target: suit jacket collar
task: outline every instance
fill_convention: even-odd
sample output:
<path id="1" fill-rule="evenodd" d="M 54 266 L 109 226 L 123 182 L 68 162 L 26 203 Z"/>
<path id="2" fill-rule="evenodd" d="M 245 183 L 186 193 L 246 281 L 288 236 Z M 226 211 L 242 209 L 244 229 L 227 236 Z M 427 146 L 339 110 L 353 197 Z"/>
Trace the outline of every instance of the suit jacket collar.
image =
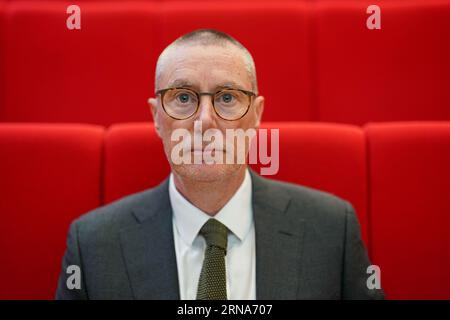
<path id="1" fill-rule="evenodd" d="M 258 300 L 277 299 L 295 299 L 299 285 L 301 249 L 304 230 L 304 220 L 294 217 L 295 212 L 289 213 L 289 206 L 291 199 L 288 193 L 282 192 L 265 179 L 251 171 L 253 189 L 252 200 L 255 228 L 256 254 L 256 294 Z M 132 291 L 136 299 L 180 299 L 175 248 L 173 235 L 172 212 L 168 190 L 168 178 L 157 187 L 148 191 L 148 197 L 132 210 L 136 221 L 136 225 L 121 230 L 121 244 Z"/>

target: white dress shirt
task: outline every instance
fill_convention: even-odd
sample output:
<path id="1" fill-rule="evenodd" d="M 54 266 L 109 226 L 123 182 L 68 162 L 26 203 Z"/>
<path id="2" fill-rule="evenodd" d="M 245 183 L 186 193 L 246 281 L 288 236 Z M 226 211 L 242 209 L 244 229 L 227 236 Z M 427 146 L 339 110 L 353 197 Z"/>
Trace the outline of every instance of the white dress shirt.
<path id="1" fill-rule="evenodd" d="M 214 217 L 229 229 L 226 262 L 226 274 L 227 296 L 229 300 L 252 300 L 256 299 L 255 256 L 255 232 L 252 207 L 252 189 L 251 176 L 247 170 L 242 184 L 230 200 Z M 206 243 L 203 237 L 199 235 L 200 229 L 211 216 L 202 211 L 189 202 L 175 187 L 173 175 L 171 173 L 169 183 L 169 193 L 173 214 L 173 227 L 179 283 L 180 295 L 181 300 L 192 300 L 196 299 L 198 283 L 203 262 Z"/>

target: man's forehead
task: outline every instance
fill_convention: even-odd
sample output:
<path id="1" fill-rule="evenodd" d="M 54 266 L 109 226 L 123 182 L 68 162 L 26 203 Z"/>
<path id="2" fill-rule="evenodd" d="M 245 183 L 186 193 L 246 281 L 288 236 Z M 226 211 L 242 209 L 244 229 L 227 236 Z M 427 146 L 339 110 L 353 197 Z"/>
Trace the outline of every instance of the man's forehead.
<path id="1" fill-rule="evenodd" d="M 248 81 L 251 81 L 249 77 L 247 67 L 241 53 L 236 49 L 229 46 L 225 47 L 219 46 L 180 46 L 164 53 L 164 58 L 160 60 L 161 65 L 159 66 L 160 72 L 159 77 L 165 86 L 173 87 L 178 86 L 195 87 L 200 85 L 199 82 L 207 75 L 210 80 L 214 80 L 216 86 L 243 88 Z"/>
<path id="2" fill-rule="evenodd" d="M 177 78 L 170 80 L 167 85 L 169 87 L 184 87 L 189 88 L 200 89 L 201 84 L 197 81 L 191 78 L 190 79 L 186 78 Z M 245 89 L 244 85 L 239 81 L 235 81 L 227 79 L 220 81 L 220 80 L 210 84 L 211 85 L 215 88 L 219 89 L 220 88 L 226 88 Z"/>
<path id="3" fill-rule="evenodd" d="M 164 55 L 160 61 L 162 69 L 166 69 L 169 71 L 174 68 L 178 69 L 183 67 L 200 68 L 202 65 L 210 67 L 212 66 L 216 67 L 220 67 L 242 69 L 246 69 L 246 62 L 241 52 L 231 46 L 224 47 L 220 46 L 201 46 L 199 45 L 195 46 L 191 45 L 185 46 L 180 45 L 175 47 L 162 54 Z"/>
<path id="4" fill-rule="evenodd" d="M 170 60 L 179 60 L 185 58 L 193 58 L 207 56 L 215 56 L 225 58 L 225 57 L 234 58 L 242 58 L 242 53 L 239 48 L 233 45 L 226 45 L 228 44 L 220 45 L 205 45 L 192 43 L 190 44 L 174 44 L 170 46 L 164 50 L 163 55 Z"/>

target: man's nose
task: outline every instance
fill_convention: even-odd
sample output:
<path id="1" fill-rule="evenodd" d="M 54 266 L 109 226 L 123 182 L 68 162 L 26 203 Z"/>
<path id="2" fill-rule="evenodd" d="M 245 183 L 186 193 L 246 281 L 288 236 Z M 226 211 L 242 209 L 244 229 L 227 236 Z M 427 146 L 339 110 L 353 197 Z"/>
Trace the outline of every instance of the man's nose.
<path id="1" fill-rule="evenodd" d="M 202 121 L 202 127 L 204 128 L 213 127 L 216 119 L 216 116 L 211 97 L 210 95 L 202 95 L 200 98 L 200 103 L 198 112 L 195 120 Z"/>

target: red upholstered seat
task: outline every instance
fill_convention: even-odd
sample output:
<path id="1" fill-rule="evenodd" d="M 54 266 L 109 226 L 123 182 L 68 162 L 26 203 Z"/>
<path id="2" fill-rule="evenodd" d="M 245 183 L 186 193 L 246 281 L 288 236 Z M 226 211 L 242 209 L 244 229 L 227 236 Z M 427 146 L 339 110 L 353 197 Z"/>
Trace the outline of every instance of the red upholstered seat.
<path id="1" fill-rule="evenodd" d="M 341 1 L 317 1 L 314 55 L 315 73 L 314 87 L 317 93 L 314 108 L 317 116 L 315 120 L 361 124 L 377 121 L 442 120 L 450 120 L 450 58 L 450 42 L 442 39 L 450 39 L 450 3 L 446 1 L 424 1 Z M 371 4 L 377 4 L 381 9 L 381 30 L 369 30 L 366 26 L 366 8 Z"/>
<path id="2" fill-rule="evenodd" d="M 363 237 L 367 245 L 367 213 L 366 209 L 367 193 L 367 181 L 366 177 L 367 171 L 365 140 L 363 132 L 358 126 L 325 123 L 289 122 L 279 122 L 275 123 L 263 123 L 263 128 L 280 128 L 280 158 L 279 171 L 277 175 L 267 177 L 299 184 L 330 192 L 351 202 L 357 212 L 361 226 Z"/>
<path id="3" fill-rule="evenodd" d="M 370 212 L 372 255 L 374 262 L 381 266 L 382 283 L 387 293 L 387 297 L 393 299 L 450 299 L 450 203 L 449 199 L 450 183 L 450 121 L 440 123 L 409 123 L 373 124 L 366 127 L 370 159 Z"/>
<path id="4" fill-rule="evenodd" d="M 310 76 L 311 60 L 309 48 L 310 35 L 310 10 L 308 4 L 300 1 L 284 2 L 259 3 L 252 1 L 233 3 L 217 1 L 193 2 L 188 5 L 182 2 L 167 2 L 162 12 L 163 16 L 161 28 L 163 45 L 167 45 L 175 38 L 187 32 L 200 28 L 214 28 L 229 33 L 249 49 L 254 58 L 257 70 L 260 93 L 266 97 L 265 121 L 302 121 L 311 120 L 312 114 L 310 101 L 311 87 Z"/>
<path id="5" fill-rule="evenodd" d="M 68 30 L 66 24 L 68 3 L 63 1 L 10 1 L 5 8 L 5 20 L 4 41 L 0 46 L 0 55 L 4 68 L 4 82 L 0 83 L 5 95 L 4 102 L 0 107 L 0 121 L 47 122 L 77 122 L 107 125 L 117 122 L 132 121 L 151 121 L 151 116 L 148 110 L 147 99 L 153 93 L 154 65 L 160 50 L 153 2 L 87 2 L 80 3 L 81 13 L 81 30 Z"/>
<path id="6" fill-rule="evenodd" d="M 77 125 L 12 124 L 0 124 L 0 131 L 0 250 L 1 254 L 0 273 L 0 299 L 53 299 L 61 266 L 61 258 L 65 249 L 65 241 L 70 221 L 83 213 L 100 205 L 100 196 L 101 188 L 100 181 L 103 129 L 97 126 Z"/>
<path id="7" fill-rule="evenodd" d="M 132 123 L 111 126 L 106 133 L 105 146 L 104 181 L 104 196 L 105 204 L 129 194 L 137 192 L 155 186 L 164 180 L 171 171 L 164 153 L 161 141 L 154 130 L 153 124 L 149 123 Z"/>

